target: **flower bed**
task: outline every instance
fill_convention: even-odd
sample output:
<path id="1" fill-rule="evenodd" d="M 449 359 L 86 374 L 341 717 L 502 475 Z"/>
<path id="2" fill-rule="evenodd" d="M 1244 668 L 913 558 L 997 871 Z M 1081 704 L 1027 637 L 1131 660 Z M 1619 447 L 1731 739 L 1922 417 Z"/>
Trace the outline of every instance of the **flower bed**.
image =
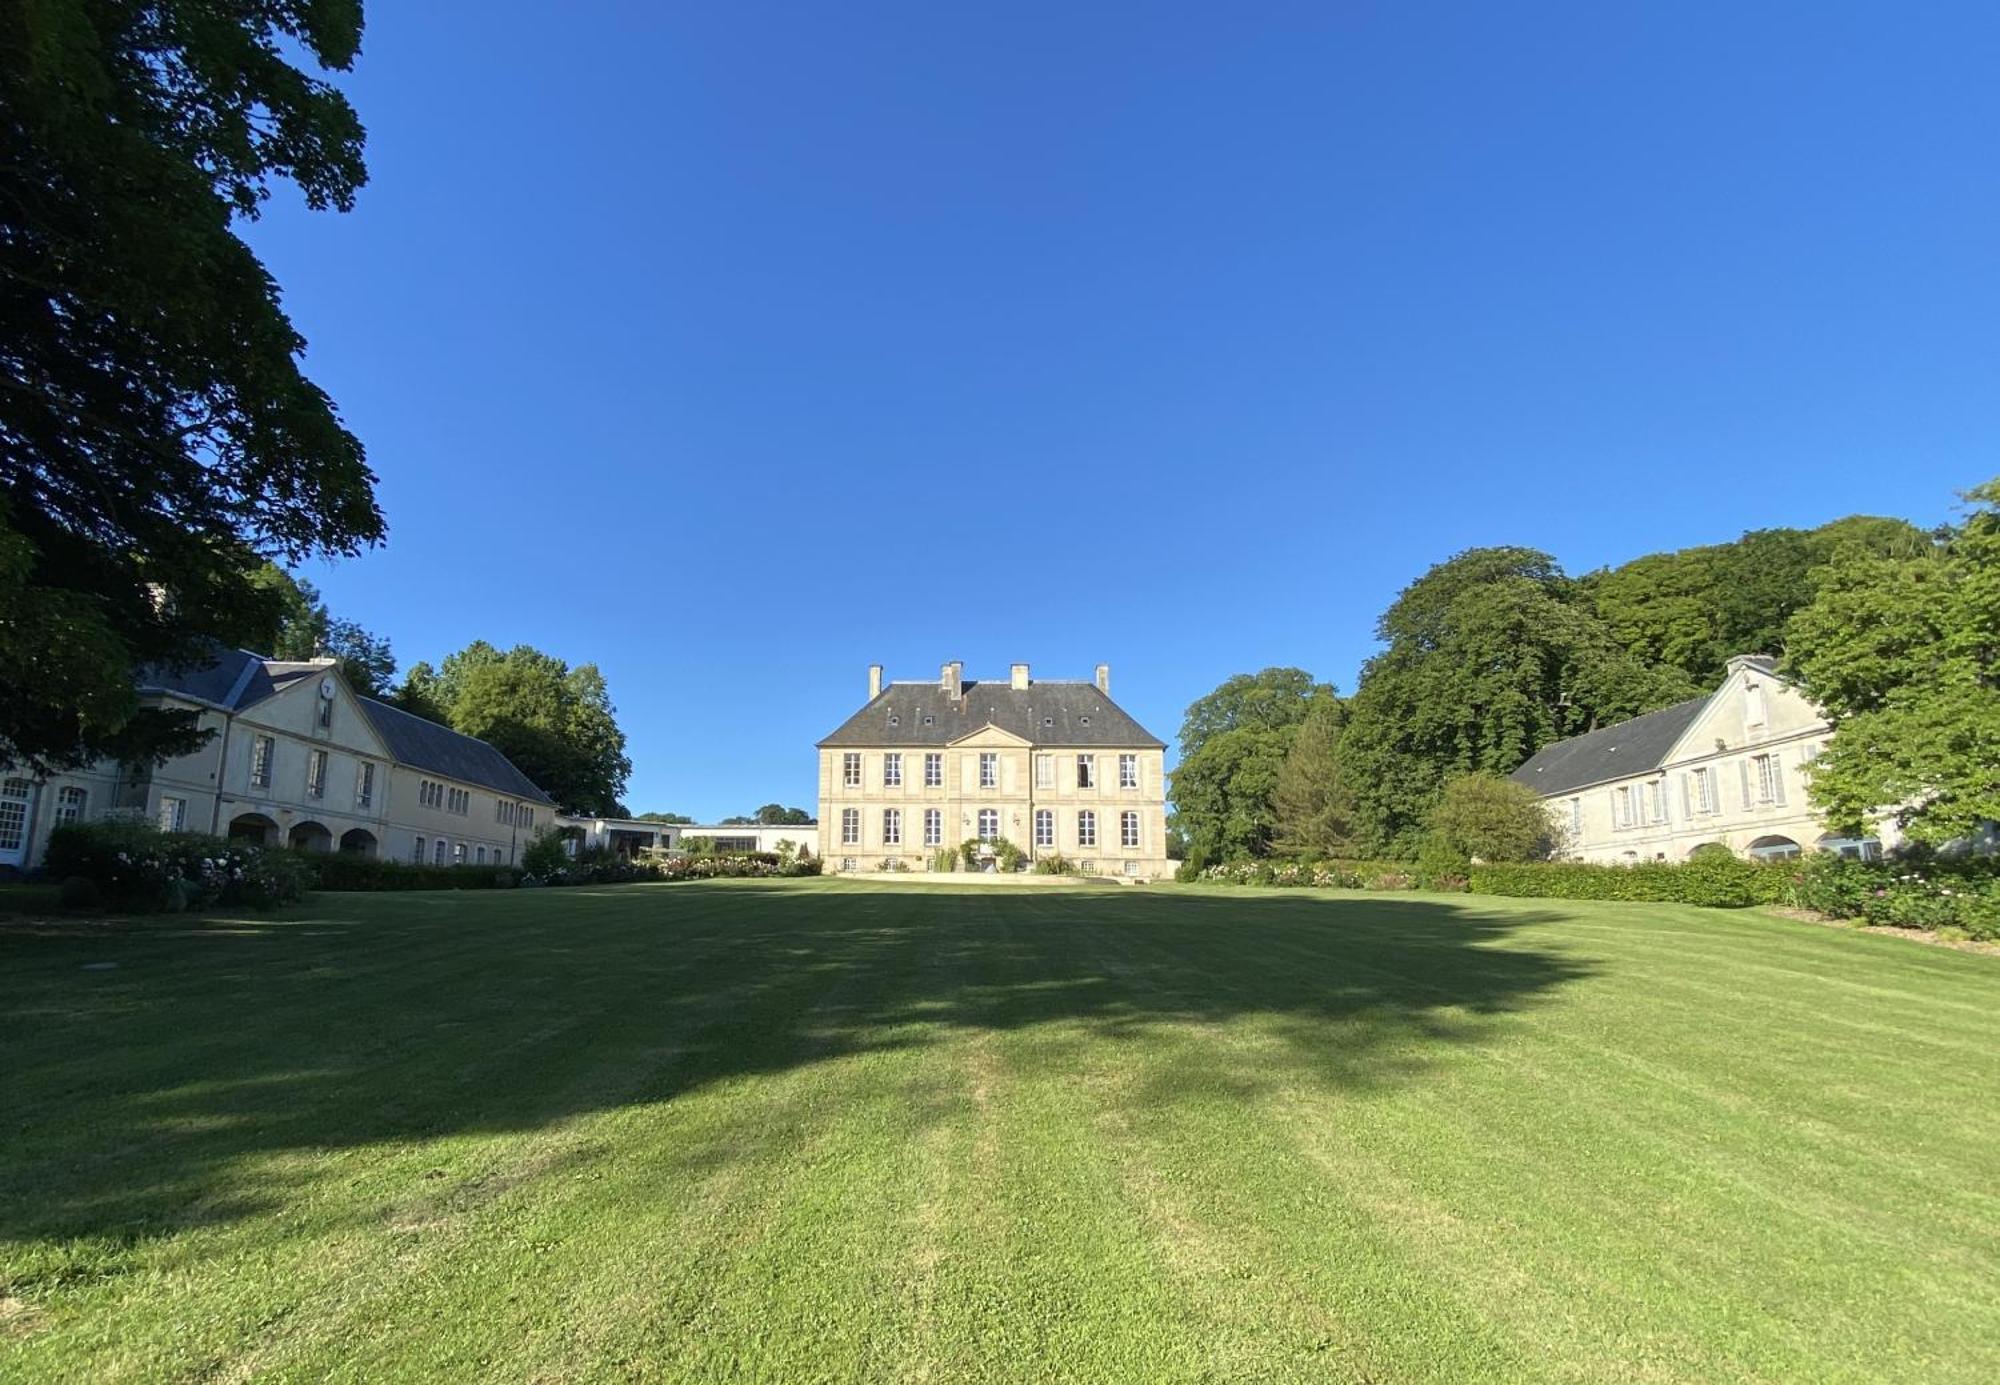
<path id="1" fill-rule="evenodd" d="M 292 854 L 196 833 L 163 833 L 146 821 L 115 820 L 59 826 L 52 832 L 45 863 L 46 874 L 65 883 L 65 896 L 79 899 L 86 893 L 69 881 L 89 881 L 102 905 L 137 912 L 178 911 L 221 905 L 268 907 L 298 900 L 312 884 L 312 871 Z"/>

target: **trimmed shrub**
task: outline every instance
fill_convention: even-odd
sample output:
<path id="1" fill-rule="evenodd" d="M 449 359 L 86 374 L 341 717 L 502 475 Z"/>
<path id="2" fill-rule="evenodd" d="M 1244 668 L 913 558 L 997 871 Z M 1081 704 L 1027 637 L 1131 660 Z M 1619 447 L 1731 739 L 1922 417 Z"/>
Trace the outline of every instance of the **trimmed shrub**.
<path id="1" fill-rule="evenodd" d="M 306 865 L 315 875 L 318 888 L 331 891 L 352 892 L 513 888 L 519 884 L 523 870 L 508 865 L 426 865 L 337 853 L 306 856 Z"/>
<path id="2" fill-rule="evenodd" d="M 1467 877 L 1472 892 L 1505 896 L 1693 904 L 1711 907 L 1740 907 L 1787 902 L 1790 894 L 1792 873 L 1785 863 L 1756 863 L 1731 856 L 1704 855 L 1682 863 L 1644 862 L 1626 866 L 1562 862 L 1472 866 Z"/>
<path id="3" fill-rule="evenodd" d="M 1858 918 L 1869 924 L 1934 930 L 1954 929 L 1981 941 L 2000 941 L 2000 859 L 1985 857 L 1946 859 L 1916 857 L 1874 863 L 1817 854 L 1793 864 L 1790 904 L 1835 918 Z"/>
<path id="4" fill-rule="evenodd" d="M 90 912 L 103 908 L 104 894 L 96 882 L 85 876 L 73 875 L 64 878 L 61 882 L 58 895 L 60 906 L 66 910 L 80 912 Z"/>
<path id="5" fill-rule="evenodd" d="M 1065 876 L 1077 874 L 1078 870 L 1076 863 L 1058 852 L 1038 859 L 1033 866 L 1033 874 Z"/>
<path id="6" fill-rule="evenodd" d="M 161 832 L 149 822 L 113 819 L 91 823 L 62 825 L 52 831 L 45 866 L 50 875 L 90 882 L 107 906 L 140 912 L 179 911 L 218 905 L 269 906 L 297 901 L 311 885 L 312 873 L 289 852 L 264 849 L 203 834 Z"/>

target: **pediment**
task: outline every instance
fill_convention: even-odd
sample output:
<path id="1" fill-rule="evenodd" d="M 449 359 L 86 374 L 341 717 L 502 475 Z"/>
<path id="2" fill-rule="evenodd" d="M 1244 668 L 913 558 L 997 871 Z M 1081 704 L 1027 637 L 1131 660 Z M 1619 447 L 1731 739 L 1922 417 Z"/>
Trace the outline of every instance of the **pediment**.
<path id="1" fill-rule="evenodd" d="M 1015 748 L 1028 747 L 1032 742 L 989 722 L 980 728 L 946 743 L 952 748 Z"/>

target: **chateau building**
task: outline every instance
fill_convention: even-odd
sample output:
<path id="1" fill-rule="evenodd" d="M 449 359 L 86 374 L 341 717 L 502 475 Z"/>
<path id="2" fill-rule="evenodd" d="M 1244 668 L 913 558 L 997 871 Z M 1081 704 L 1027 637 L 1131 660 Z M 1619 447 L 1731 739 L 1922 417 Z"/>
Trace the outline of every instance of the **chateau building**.
<path id="1" fill-rule="evenodd" d="M 1164 745 L 1110 699 L 1108 666 L 1100 665 L 1092 682 L 1033 680 L 1027 664 L 1013 664 L 1007 681 L 965 680 L 961 662 L 945 663 L 937 681 L 883 683 L 881 665 L 869 667 L 867 703 L 819 744 L 819 852 L 832 871 L 929 870 L 937 853 L 976 839 L 989 865 L 994 844 L 1005 838 L 1032 861 L 1060 855 L 1088 873 L 1146 879 L 1167 878 L 1174 867 L 1166 853 Z"/>
<path id="2" fill-rule="evenodd" d="M 438 864 L 513 864 L 536 832 L 554 823 L 555 803 L 495 747 L 353 691 L 330 659 L 293 662 L 268 659 L 241 650 L 218 650 L 210 663 L 184 671 L 149 670 L 139 688 L 143 704 L 193 711 L 210 736 L 199 749 L 159 765 L 122 766 L 111 760 L 39 779 L 17 769 L 0 770 L 0 869 L 36 867 L 55 825 L 118 816 L 150 818 L 164 830 L 210 833 L 252 842 Z"/>
<path id="3" fill-rule="evenodd" d="M 1713 693 L 1545 747 L 1510 776 L 1534 790 L 1550 808 L 1567 858 L 1604 863 L 1683 860 L 1700 846 L 1719 843 L 1739 855 L 1773 859 L 1821 849 L 1872 859 L 1885 845 L 1881 837 L 1851 838 L 1829 833 L 1810 805 L 1807 792 L 1811 763 L 1833 734 L 1831 722 L 1763 655 L 1732 658 L 1725 681 Z"/>

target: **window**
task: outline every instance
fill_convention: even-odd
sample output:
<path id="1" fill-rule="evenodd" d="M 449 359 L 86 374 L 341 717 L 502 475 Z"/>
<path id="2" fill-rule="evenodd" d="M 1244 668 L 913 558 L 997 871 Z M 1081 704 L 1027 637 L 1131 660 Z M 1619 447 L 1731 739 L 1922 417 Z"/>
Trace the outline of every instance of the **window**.
<path id="1" fill-rule="evenodd" d="M 1054 813 L 1048 809 L 1038 809 L 1035 814 L 1034 823 L 1034 843 L 1039 848 L 1052 848 L 1055 844 Z"/>
<path id="2" fill-rule="evenodd" d="M 1034 758 L 1034 784 L 1037 789 L 1053 789 L 1055 785 L 1055 756 L 1048 754 L 1037 754 Z"/>
<path id="3" fill-rule="evenodd" d="M 486 847 L 482 844 L 476 846 L 474 856 L 475 864 L 485 865 L 486 857 Z"/>
<path id="4" fill-rule="evenodd" d="M 857 845 L 860 841 L 860 814 L 857 808 L 842 809 L 841 828 L 841 841 L 843 845 Z"/>
<path id="5" fill-rule="evenodd" d="M 1704 767 L 1691 771 L 1686 780 L 1688 801 L 1686 805 L 1690 814 L 1713 814 L 1719 810 L 1713 769 Z"/>
<path id="6" fill-rule="evenodd" d="M 1121 813 L 1120 818 L 1121 846 L 1130 849 L 1138 848 L 1141 844 L 1141 821 L 1139 812 L 1127 810 Z"/>
<path id="7" fill-rule="evenodd" d="M 858 752 L 848 752 L 843 755 L 843 783 L 845 787 L 860 787 L 862 782 L 862 755 Z"/>
<path id="8" fill-rule="evenodd" d="M 883 762 L 883 787 L 900 787 L 902 783 L 902 757 L 900 753 L 893 752 L 885 754 Z"/>
<path id="9" fill-rule="evenodd" d="M 940 810 L 933 808 L 924 810 L 923 845 L 931 847 L 941 846 L 943 841 L 943 816 Z"/>
<path id="10" fill-rule="evenodd" d="M 253 789 L 267 789 L 271 786 L 272 767 L 275 754 L 275 741 L 273 737 L 259 734 L 253 740 L 252 746 L 249 784 Z"/>
<path id="11" fill-rule="evenodd" d="M 433 860 L 434 864 L 441 865 L 445 864 L 447 854 L 448 844 L 445 839 L 440 838 L 435 841 L 434 846 Z"/>
<path id="12" fill-rule="evenodd" d="M 445 804 L 445 786 L 438 781 L 422 780 L 420 784 L 420 804 L 427 807 L 440 808 Z"/>
<path id="13" fill-rule="evenodd" d="M 1077 843 L 1079 847 L 1095 847 L 1097 842 L 1095 814 L 1089 810 L 1084 810 L 1078 813 L 1077 826 Z"/>
<path id="14" fill-rule="evenodd" d="M 179 832 L 184 830 L 187 804 L 184 798 L 169 796 L 162 796 L 159 807 L 158 826 L 162 832 Z"/>
<path id="15" fill-rule="evenodd" d="M 33 791 L 31 782 L 24 778 L 10 778 L 4 782 L 4 794 L 0 794 L 0 849 L 15 851 L 21 848 L 25 839 L 26 817 L 28 801 Z"/>
<path id="16" fill-rule="evenodd" d="M 1120 754 L 1119 759 L 1119 788 L 1126 790 L 1135 790 L 1139 788 L 1139 773 L 1138 756 L 1134 754 Z"/>
<path id="17" fill-rule="evenodd" d="M 987 808 L 979 811 L 977 820 L 978 826 L 978 837 L 983 842 L 991 842 L 999 839 L 999 813 L 997 809 Z"/>
<path id="18" fill-rule="evenodd" d="M 1614 805 L 1614 825 L 1619 828 L 1628 828 L 1634 825 L 1634 809 L 1631 787 L 1622 785 L 1613 791 Z"/>
<path id="19" fill-rule="evenodd" d="M 318 724 L 323 729 L 330 728 L 333 712 L 333 698 L 323 696 L 319 703 Z"/>
<path id="20" fill-rule="evenodd" d="M 461 866 L 467 863 L 467 845 L 462 840 L 454 844 L 452 856 L 452 865 Z"/>
<path id="21" fill-rule="evenodd" d="M 1664 784 L 1660 779 L 1647 783 L 1644 787 L 1647 822 L 1654 824 L 1664 824 L 1667 818 Z"/>
<path id="22" fill-rule="evenodd" d="M 883 810 L 882 831 L 882 844 L 886 846 L 899 846 L 901 842 L 901 813 L 899 809 L 891 808 Z"/>
<path id="23" fill-rule="evenodd" d="M 420 865 L 424 863 L 426 856 L 426 838 L 418 834 L 414 839 L 413 863 Z"/>
<path id="24" fill-rule="evenodd" d="M 375 767 L 372 762 L 363 761 L 360 765 L 357 774 L 357 782 L 355 796 L 355 803 L 358 808 L 367 808 L 372 806 Z"/>
<path id="25" fill-rule="evenodd" d="M 1095 787 L 1094 764 L 1094 755 L 1078 755 L 1076 763 L 1077 781 L 1077 789 L 1090 789 Z"/>
<path id="26" fill-rule="evenodd" d="M 309 752 L 306 783 L 306 793 L 309 797 L 318 798 L 324 797 L 326 784 L 328 757 L 326 751 L 316 749 Z"/>
<path id="27" fill-rule="evenodd" d="M 518 821 L 521 826 L 531 829 L 534 825 L 535 815 L 535 810 L 527 805 L 521 805 L 518 814 Z"/>
<path id="28" fill-rule="evenodd" d="M 997 752 L 981 752 L 979 756 L 979 787 L 984 788 L 997 788 L 999 780 L 999 757 Z"/>
<path id="29" fill-rule="evenodd" d="M 510 825 L 514 820 L 516 805 L 512 800 L 498 799 L 496 803 L 496 821 L 504 825 Z"/>
<path id="30" fill-rule="evenodd" d="M 79 787 L 65 786 L 58 791 L 55 819 L 57 824 L 74 824 L 84 820 L 87 803 L 87 791 Z"/>
<path id="31" fill-rule="evenodd" d="M 1568 800 L 1568 828 L 1572 845 L 1582 836 L 1582 803 L 1580 798 L 1574 797 Z"/>
<path id="32" fill-rule="evenodd" d="M 943 783 L 943 753 L 926 753 L 924 759 L 924 787 L 941 787 Z"/>
<path id="33" fill-rule="evenodd" d="M 1745 806 L 1785 805 L 1781 766 L 1774 754 L 1761 754 L 1752 757 L 1744 763 L 1743 778 Z"/>

